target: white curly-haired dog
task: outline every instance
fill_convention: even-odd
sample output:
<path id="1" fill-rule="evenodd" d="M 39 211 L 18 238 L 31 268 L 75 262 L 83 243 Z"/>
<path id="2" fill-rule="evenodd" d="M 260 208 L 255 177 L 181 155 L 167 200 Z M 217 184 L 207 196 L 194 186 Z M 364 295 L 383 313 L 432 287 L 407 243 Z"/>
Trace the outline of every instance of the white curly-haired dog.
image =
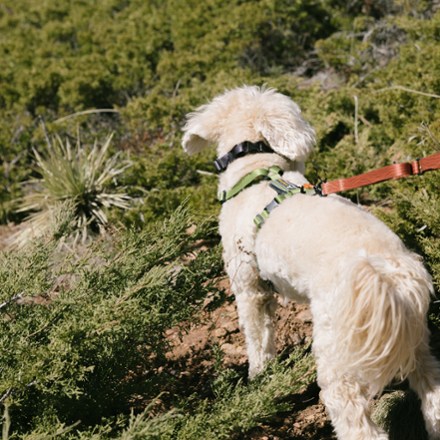
<path id="1" fill-rule="evenodd" d="M 284 180 L 300 186 L 305 184 L 304 163 L 314 144 L 314 129 L 302 118 L 299 106 L 289 98 L 271 89 L 246 86 L 226 92 L 190 114 L 184 128 L 183 147 L 189 154 L 198 152 L 211 143 L 217 144 L 220 174 L 219 189 L 224 196 L 220 220 L 225 265 L 237 303 L 241 327 L 246 337 L 250 378 L 263 370 L 266 361 L 275 356 L 274 329 L 273 318 L 277 303 L 273 292 L 284 298 L 309 302 L 313 318 L 313 349 L 316 359 L 321 397 L 325 404 L 339 439 L 354 440 L 389 439 L 388 435 L 374 425 L 369 416 L 369 400 L 393 379 L 409 379 L 410 385 L 419 395 L 428 433 L 431 439 L 440 439 L 440 369 L 428 346 L 429 333 L 426 318 L 432 287 L 431 280 L 419 257 L 406 249 L 400 239 L 385 225 L 363 209 L 340 196 L 322 196 L 301 193 L 288 197 L 267 215 L 260 229 L 253 221 L 277 195 L 267 176 L 261 176 L 261 170 L 281 168 Z"/>

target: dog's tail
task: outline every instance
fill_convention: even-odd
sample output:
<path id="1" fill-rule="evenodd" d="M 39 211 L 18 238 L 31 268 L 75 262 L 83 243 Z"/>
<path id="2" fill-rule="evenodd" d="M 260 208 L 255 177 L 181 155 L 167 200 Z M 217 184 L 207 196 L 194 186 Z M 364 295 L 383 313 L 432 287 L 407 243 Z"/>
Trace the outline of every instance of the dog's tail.
<path id="1" fill-rule="evenodd" d="M 432 291 L 432 285 L 430 276 L 417 256 L 407 253 L 398 257 L 368 256 L 359 257 L 348 266 L 342 274 L 342 293 L 338 300 L 338 334 L 341 339 L 342 351 L 338 357 L 344 371 L 359 372 L 370 387 L 372 393 L 377 393 L 396 377 L 403 380 L 416 368 L 416 349 L 427 340 L 426 316 Z"/>

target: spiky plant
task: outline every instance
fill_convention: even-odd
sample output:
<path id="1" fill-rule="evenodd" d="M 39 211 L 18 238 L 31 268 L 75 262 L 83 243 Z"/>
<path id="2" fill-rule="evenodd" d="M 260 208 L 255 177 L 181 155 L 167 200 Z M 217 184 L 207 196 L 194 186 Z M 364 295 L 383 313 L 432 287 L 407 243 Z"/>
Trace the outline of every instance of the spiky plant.
<path id="1" fill-rule="evenodd" d="M 29 216 L 20 229 L 12 238 L 10 242 L 12 246 L 22 246 L 31 239 L 45 235 L 51 228 L 52 220 L 60 205 L 68 203 L 72 207 L 73 215 L 73 235 L 76 240 L 86 241 L 90 234 L 103 232 L 108 222 L 106 210 L 113 207 L 127 209 L 131 198 L 126 194 L 114 189 L 115 178 L 120 175 L 131 165 L 130 161 L 121 159 L 119 153 L 109 156 L 108 150 L 113 136 L 109 135 L 102 146 L 96 141 L 91 148 L 81 144 L 80 137 L 77 138 L 76 145 L 72 146 L 68 138 L 64 142 L 59 136 L 55 136 L 53 142 L 48 142 L 47 150 L 42 154 L 34 149 L 37 171 L 42 177 L 25 182 L 29 192 L 20 199 L 17 212 L 30 212 Z"/>

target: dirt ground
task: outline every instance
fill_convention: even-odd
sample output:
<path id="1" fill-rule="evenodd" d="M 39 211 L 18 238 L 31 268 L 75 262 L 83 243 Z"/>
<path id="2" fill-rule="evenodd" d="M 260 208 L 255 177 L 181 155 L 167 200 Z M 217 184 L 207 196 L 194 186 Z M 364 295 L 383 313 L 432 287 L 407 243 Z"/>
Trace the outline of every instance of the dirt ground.
<path id="1" fill-rule="evenodd" d="M 195 368 L 210 368 L 213 361 L 212 356 L 204 356 L 203 352 L 209 350 L 214 346 L 220 347 L 223 354 L 222 361 L 226 367 L 231 367 L 246 370 L 247 366 L 247 360 L 244 337 L 239 329 L 237 312 L 232 296 L 229 292 L 227 280 L 222 280 L 222 284 L 227 296 L 222 305 L 214 307 L 215 298 L 207 298 L 205 302 L 200 320 L 190 326 L 189 330 L 182 333 L 178 328 L 170 329 L 167 335 L 172 345 L 172 349 L 167 355 L 168 359 L 177 362 L 181 359 L 185 359 L 186 367 L 190 369 L 192 360 L 200 364 Z M 336 439 L 322 403 L 319 398 L 319 388 L 316 383 L 312 384 L 300 394 L 292 395 L 289 400 L 292 405 L 292 413 L 283 414 L 269 424 L 261 426 L 246 434 L 245 440 L 276 440 L 280 439 L 325 440 L 331 440 Z M 277 352 L 290 351 L 297 345 L 310 345 L 312 334 L 311 314 L 307 305 L 291 303 L 284 305 L 280 304 L 277 313 Z"/>

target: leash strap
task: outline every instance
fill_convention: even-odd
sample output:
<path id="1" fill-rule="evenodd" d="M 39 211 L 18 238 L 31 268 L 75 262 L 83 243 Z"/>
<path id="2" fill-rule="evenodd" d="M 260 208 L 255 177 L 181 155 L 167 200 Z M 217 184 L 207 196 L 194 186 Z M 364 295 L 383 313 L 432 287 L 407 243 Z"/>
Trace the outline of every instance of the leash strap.
<path id="1" fill-rule="evenodd" d="M 228 153 L 214 161 L 214 164 L 218 172 L 221 172 L 227 169 L 228 165 L 235 160 L 248 154 L 263 153 L 274 153 L 274 150 L 265 143 L 261 141 L 254 143 L 247 141 L 245 141 L 234 146 Z"/>
<path id="2" fill-rule="evenodd" d="M 324 182 L 321 187 L 322 195 L 328 195 L 330 194 L 362 187 L 373 184 L 389 180 L 402 178 L 415 175 L 420 175 L 428 171 L 440 169 L 440 152 L 411 162 L 409 162 L 391 165 L 359 175 L 341 179 L 337 179 L 329 182 Z"/>

